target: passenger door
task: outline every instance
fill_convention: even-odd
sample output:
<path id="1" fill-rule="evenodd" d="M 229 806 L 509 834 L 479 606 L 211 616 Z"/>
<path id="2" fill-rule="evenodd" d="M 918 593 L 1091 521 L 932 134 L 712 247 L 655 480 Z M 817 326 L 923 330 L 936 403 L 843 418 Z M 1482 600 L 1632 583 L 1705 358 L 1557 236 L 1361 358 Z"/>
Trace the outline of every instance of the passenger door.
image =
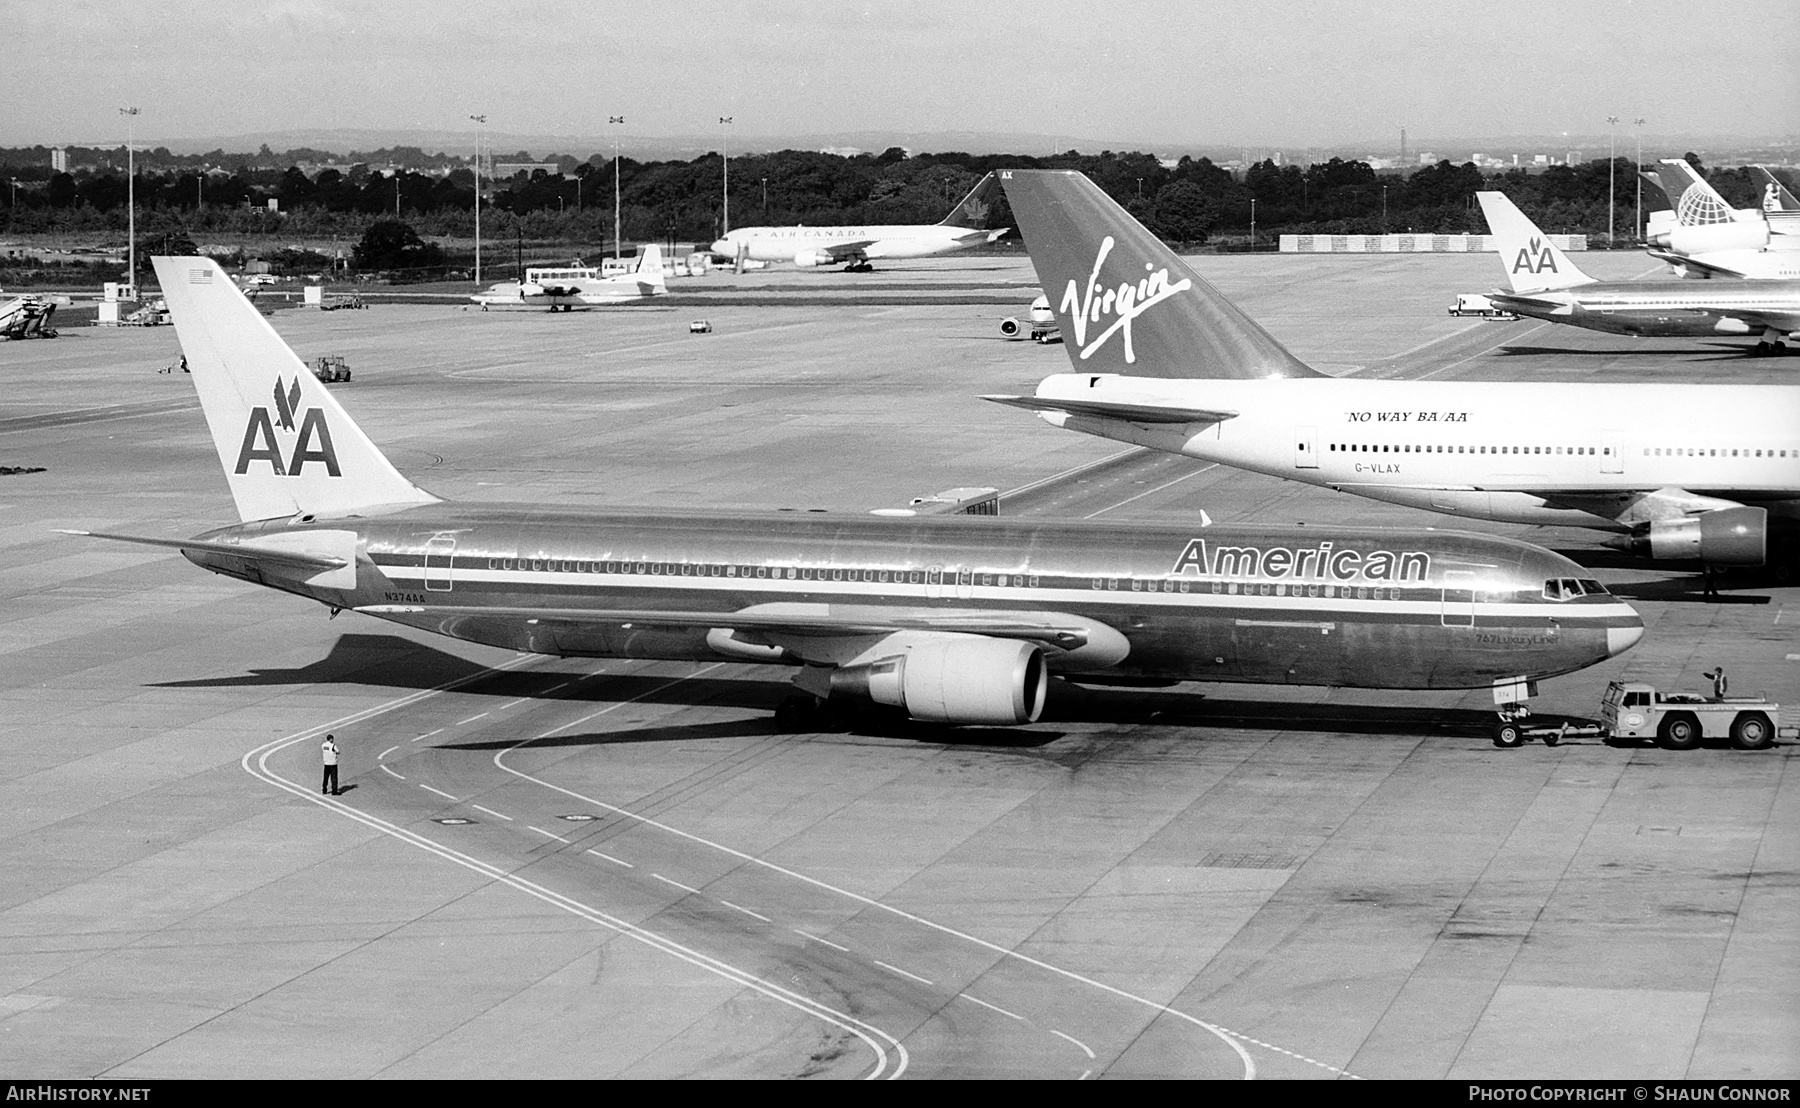
<path id="1" fill-rule="evenodd" d="M 1441 624 L 1446 627 L 1472 627 L 1474 622 L 1474 595 L 1475 573 L 1468 571 L 1445 571 L 1441 599 Z"/>
<path id="2" fill-rule="evenodd" d="M 455 537 L 439 535 L 432 538 L 426 545 L 424 560 L 425 582 L 427 591 L 451 591 L 453 583 L 453 568 L 455 545 Z"/>
<path id="3" fill-rule="evenodd" d="M 1601 432 L 1601 446 L 1600 469 L 1601 473 L 1623 473 L 1623 435 L 1621 431 L 1609 430 Z"/>
<path id="4" fill-rule="evenodd" d="M 1317 452 L 1317 435 L 1315 427 L 1297 427 L 1295 431 L 1295 469 L 1318 469 Z"/>

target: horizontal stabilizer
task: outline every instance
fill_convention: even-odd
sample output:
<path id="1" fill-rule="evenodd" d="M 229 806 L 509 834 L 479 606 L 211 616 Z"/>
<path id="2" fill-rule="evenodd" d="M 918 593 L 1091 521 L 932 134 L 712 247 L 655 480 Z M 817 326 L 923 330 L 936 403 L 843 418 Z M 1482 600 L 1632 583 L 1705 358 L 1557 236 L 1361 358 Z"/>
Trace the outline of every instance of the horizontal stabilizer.
<path id="1" fill-rule="evenodd" d="M 176 550 L 214 553 L 302 569 L 321 571 L 346 568 L 351 563 L 343 558 L 315 554 L 296 550 L 275 549 L 244 544 L 188 539 L 170 539 L 56 528 L 57 533 L 78 536 L 91 537 Z"/>
<path id="2" fill-rule="evenodd" d="M 1164 424 L 1217 423 L 1237 417 L 1236 411 L 1203 409 L 1159 404 L 1136 404 L 1107 401 L 1008 395 L 982 395 L 982 399 L 1004 405 L 1035 411 L 1060 411 L 1075 415 L 1118 419 L 1138 423 Z"/>
<path id="3" fill-rule="evenodd" d="M 767 605 L 738 612 L 641 609 L 598 609 L 512 606 L 506 607 L 435 605 L 371 605 L 353 609 L 364 614 L 388 617 L 412 616 L 522 619 L 579 626 L 689 628 L 774 632 L 795 636 L 877 635 L 905 631 L 955 633 L 1038 642 L 1071 651 L 1086 644 L 1090 634 L 1089 621 L 1063 617 L 1055 613 L 993 612 L 978 610 L 883 610 L 869 606 L 845 609 L 823 604 Z"/>

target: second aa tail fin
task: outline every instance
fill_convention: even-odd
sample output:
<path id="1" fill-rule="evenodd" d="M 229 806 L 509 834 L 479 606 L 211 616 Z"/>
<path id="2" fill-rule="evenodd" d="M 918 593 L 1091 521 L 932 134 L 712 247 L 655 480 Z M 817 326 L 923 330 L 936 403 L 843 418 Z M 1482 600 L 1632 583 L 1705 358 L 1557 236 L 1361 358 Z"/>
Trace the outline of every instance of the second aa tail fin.
<path id="1" fill-rule="evenodd" d="M 1054 309 L 1068 355 L 1077 373 L 1112 373 L 1145 377 L 1212 379 L 1321 377 L 1194 272 L 1161 241 L 1087 177 L 1073 170 L 998 170 L 1043 289 Z"/>
<path id="2" fill-rule="evenodd" d="M 1501 192 L 1483 191 L 1476 194 L 1497 244 L 1498 253 L 1513 292 L 1526 293 L 1568 288 L 1593 283 L 1594 279 L 1584 273 L 1527 217 Z"/>
<path id="3" fill-rule="evenodd" d="M 312 512 L 323 516 L 358 515 L 439 501 L 402 476 L 215 262 L 205 257 L 155 257 L 153 265 L 241 519 L 246 522 Z"/>

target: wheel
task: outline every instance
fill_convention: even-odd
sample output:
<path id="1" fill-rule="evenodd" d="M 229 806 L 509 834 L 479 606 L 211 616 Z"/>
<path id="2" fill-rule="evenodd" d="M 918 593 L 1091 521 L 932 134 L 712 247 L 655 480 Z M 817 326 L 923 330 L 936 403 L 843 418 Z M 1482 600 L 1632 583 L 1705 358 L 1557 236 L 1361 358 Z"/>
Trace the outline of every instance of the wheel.
<path id="1" fill-rule="evenodd" d="M 807 731 L 815 725 L 820 714 L 821 702 L 816 698 L 805 695 L 789 695 L 778 704 L 774 717 L 778 729 L 784 732 L 793 733 Z"/>
<path id="2" fill-rule="evenodd" d="M 1518 724 L 1510 721 L 1502 721 L 1496 728 L 1493 735 L 1494 746 L 1502 748 L 1513 748 L 1521 746 L 1525 741 L 1525 736 L 1523 730 Z"/>
<path id="3" fill-rule="evenodd" d="M 1659 746 L 1671 750 L 1691 750 L 1700 744 L 1701 730 L 1698 720 L 1690 713 L 1674 713 L 1665 717 L 1659 729 L 1656 741 Z"/>
<path id="4" fill-rule="evenodd" d="M 1730 731 L 1730 738 L 1737 749 L 1750 750 L 1764 749 L 1772 745 L 1774 738 L 1774 729 L 1768 717 L 1762 712 L 1745 712 L 1738 715 L 1733 722 Z"/>

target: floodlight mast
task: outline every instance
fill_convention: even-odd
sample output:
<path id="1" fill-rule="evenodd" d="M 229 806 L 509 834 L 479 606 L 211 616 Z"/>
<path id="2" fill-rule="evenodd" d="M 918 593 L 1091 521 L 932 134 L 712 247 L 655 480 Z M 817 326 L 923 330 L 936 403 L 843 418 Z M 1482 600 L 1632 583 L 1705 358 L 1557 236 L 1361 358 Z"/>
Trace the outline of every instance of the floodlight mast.
<path id="1" fill-rule="evenodd" d="M 132 295 L 132 299 L 136 299 L 135 251 L 135 168 L 134 163 L 135 117 L 140 114 L 140 108 L 133 106 L 119 108 L 119 113 L 126 116 L 128 121 L 128 261 L 127 286 Z"/>
<path id="2" fill-rule="evenodd" d="M 615 194 L 615 262 L 621 258 L 621 227 L 619 142 L 618 133 L 615 129 L 613 141 L 615 156 L 614 160 Z M 609 116 L 609 125 L 621 125 L 625 123 L 625 116 Z"/>
<path id="3" fill-rule="evenodd" d="M 477 144 L 475 163 L 475 184 L 474 201 L 475 223 L 475 254 L 474 281 L 478 287 L 481 283 L 481 234 L 480 213 L 482 157 L 482 129 L 485 125 L 486 118 L 485 114 L 473 114 L 468 117 L 478 123 Z"/>
<path id="4" fill-rule="evenodd" d="M 725 131 L 722 143 L 722 230 L 724 234 L 729 234 L 729 177 L 728 168 L 729 158 L 728 143 L 729 131 Z M 730 125 L 735 117 L 719 117 L 719 124 L 724 125 Z"/>
<path id="5" fill-rule="evenodd" d="M 1621 119 L 1617 116 L 1609 116 L 1605 118 L 1609 126 L 1609 185 L 1608 208 L 1609 220 L 1608 249 L 1612 248 L 1615 241 L 1615 228 L 1614 179 L 1616 167 L 1616 128 Z"/>

